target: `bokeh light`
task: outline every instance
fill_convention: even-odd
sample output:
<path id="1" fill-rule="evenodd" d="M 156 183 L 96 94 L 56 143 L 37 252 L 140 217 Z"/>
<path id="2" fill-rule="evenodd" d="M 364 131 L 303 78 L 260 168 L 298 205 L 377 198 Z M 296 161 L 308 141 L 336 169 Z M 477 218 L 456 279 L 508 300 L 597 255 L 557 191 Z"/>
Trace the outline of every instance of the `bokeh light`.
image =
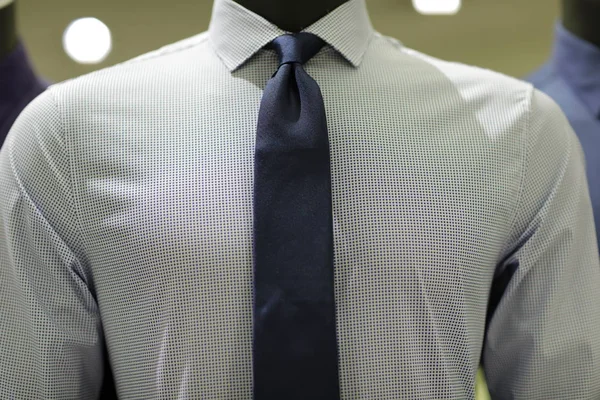
<path id="1" fill-rule="evenodd" d="M 75 61 L 82 64 L 98 64 L 105 60 L 112 50 L 112 39 L 110 30 L 103 22 L 95 18 L 82 18 L 72 22 L 65 31 L 63 37 L 63 45 L 66 53 Z"/>
<path id="2" fill-rule="evenodd" d="M 461 8 L 461 0 L 413 0 L 413 6 L 419 13 L 427 15 L 452 15 L 457 13 Z"/>

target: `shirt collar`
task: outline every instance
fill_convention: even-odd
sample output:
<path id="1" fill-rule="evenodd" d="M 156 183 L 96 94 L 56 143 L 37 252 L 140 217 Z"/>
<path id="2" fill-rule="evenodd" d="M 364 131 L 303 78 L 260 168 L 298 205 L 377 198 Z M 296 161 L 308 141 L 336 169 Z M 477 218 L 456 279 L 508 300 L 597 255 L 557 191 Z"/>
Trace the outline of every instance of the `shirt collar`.
<path id="1" fill-rule="evenodd" d="M 212 17 L 209 29 L 209 38 L 216 52 L 230 71 L 238 68 L 263 47 L 280 35 L 287 33 L 265 19 L 240 5 L 232 0 L 215 0 Z M 350 0 L 304 30 L 318 36 L 344 56 L 355 67 L 359 66 L 370 41 L 374 31 L 366 7 L 365 0 Z"/>
<path id="2" fill-rule="evenodd" d="M 590 109 L 595 116 L 600 119 L 600 48 L 576 36 L 563 27 L 561 23 L 556 25 L 556 36 L 552 63 L 558 74 L 562 76 L 577 95 Z"/>

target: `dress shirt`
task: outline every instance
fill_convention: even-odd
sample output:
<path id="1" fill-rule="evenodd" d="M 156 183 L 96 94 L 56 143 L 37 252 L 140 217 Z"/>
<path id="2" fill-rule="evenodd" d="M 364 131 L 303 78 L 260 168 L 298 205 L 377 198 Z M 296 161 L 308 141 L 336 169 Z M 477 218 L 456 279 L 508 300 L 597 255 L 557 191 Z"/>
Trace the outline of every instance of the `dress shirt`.
<path id="1" fill-rule="evenodd" d="M 16 48 L 4 58 L 0 59 L 0 146 L 2 146 L 10 128 L 19 114 L 25 107 L 28 103 L 45 90 L 47 85 L 36 76 L 29 61 L 23 44 L 19 43 Z"/>
<path id="2" fill-rule="evenodd" d="M 550 61 L 539 70 L 530 76 L 528 80 L 555 100 L 561 107 L 577 135 L 584 151 L 586 162 L 586 168 L 595 219 L 595 225 L 600 228 L 600 48 L 576 36 L 565 29 L 561 23 L 556 25 L 554 52 Z"/>
<path id="3" fill-rule="evenodd" d="M 306 29 L 328 44 L 304 66 L 323 91 L 331 146 L 337 316 L 341 395 L 342 399 L 472 399 L 482 351 L 488 382 L 495 399 L 600 399 L 600 267 L 582 153 L 575 135 L 555 103 L 526 83 L 485 70 L 430 58 L 372 30 L 364 0 L 351 0 Z M 0 398 L 95 399 L 101 389 L 105 345 L 120 399 L 252 399 L 252 208 L 254 148 L 259 107 L 265 84 L 277 68 L 277 54 L 262 47 L 285 32 L 231 0 L 216 0 L 209 31 L 114 67 L 56 85 L 33 102 L 17 121 L 0 156 L 0 320 Z M 495 278 L 518 264 L 489 321 L 488 297 Z"/>

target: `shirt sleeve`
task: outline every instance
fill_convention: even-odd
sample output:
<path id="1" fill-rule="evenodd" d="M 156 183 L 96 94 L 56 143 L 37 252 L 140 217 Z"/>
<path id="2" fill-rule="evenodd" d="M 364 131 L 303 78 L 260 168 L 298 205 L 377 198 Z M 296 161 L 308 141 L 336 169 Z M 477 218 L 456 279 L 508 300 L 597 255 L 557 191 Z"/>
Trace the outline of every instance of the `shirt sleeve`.
<path id="1" fill-rule="evenodd" d="M 536 400 L 563 399 L 600 399 L 600 275 L 600 270 L 594 222 L 586 178 L 583 154 L 579 142 L 560 109 L 550 98 L 538 91 L 531 91 L 529 122 L 523 145 L 524 151 L 523 178 L 519 202 L 504 258 L 497 272 L 500 277 L 508 268 L 514 271 L 491 317 L 487 330 L 483 353 L 483 364 L 489 389 L 492 399 Z"/>
<path id="2" fill-rule="evenodd" d="M 77 213 L 70 182 L 68 145 L 54 95 L 47 91 L 31 103 L 17 120 L 0 152 L 0 399 L 93 399 L 98 398 L 103 379 L 103 339 L 98 307 L 92 290 L 93 284 L 77 230 Z"/>

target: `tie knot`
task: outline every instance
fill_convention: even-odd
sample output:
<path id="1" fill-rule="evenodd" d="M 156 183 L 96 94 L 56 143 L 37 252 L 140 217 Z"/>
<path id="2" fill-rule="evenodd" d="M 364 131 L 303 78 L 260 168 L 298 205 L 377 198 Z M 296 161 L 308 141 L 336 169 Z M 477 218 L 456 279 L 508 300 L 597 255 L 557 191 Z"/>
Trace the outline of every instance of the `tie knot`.
<path id="1" fill-rule="evenodd" d="M 303 32 L 295 34 L 287 34 L 277 37 L 271 44 L 279 56 L 280 65 L 291 63 L 298 63 L 303 64 L 310 60 L 324 45 L 324 41 L 317 36 L 306 32 Z"/>

